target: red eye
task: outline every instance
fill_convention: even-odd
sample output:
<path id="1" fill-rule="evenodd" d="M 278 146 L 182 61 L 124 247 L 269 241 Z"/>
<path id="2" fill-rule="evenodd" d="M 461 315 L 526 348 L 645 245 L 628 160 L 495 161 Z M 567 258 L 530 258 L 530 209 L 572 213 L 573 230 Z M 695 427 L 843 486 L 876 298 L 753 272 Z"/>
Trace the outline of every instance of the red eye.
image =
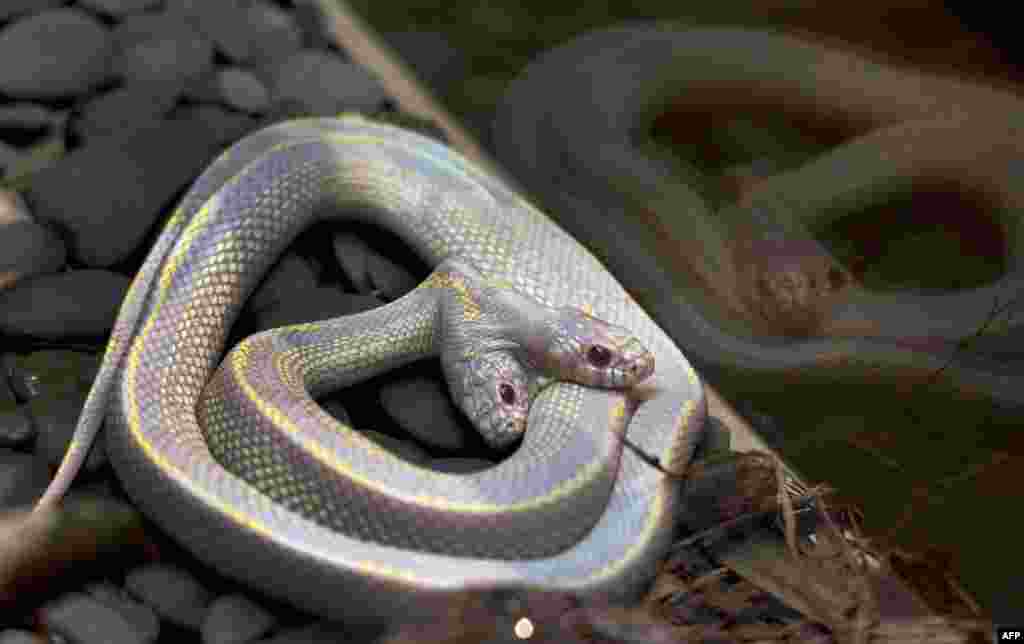
<path id="1" fill-rule="evenodd" d="M 517 395 L 514 387 L 507 383 L 501 383 L 498 388 L 498 392 L 501 399 L 506 405 L 514 405 L 517 400 Z"/>
<path id="2" fill-rule="evenodd" d="M 587 361 L 594 366 L 600 368 L 606 367 L 611 361 L 612 355 L 610 350 L 603 346 L 599 345 L 593 345 L 587 349 L 586 356 Z"/>

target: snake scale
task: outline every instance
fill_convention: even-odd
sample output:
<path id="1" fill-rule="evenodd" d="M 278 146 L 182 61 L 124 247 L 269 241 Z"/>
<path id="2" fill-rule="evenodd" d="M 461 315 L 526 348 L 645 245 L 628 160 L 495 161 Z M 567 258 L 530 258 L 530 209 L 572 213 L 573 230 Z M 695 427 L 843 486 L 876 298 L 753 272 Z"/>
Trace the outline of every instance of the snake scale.
<path id="1" fill-rule="evenodd" d="M 656 562 L 670 543 L 678 482 L 664 472 L 682 472 L 702 435 L 706 408 L 700 379 L 676 346 L 588 251 L 520 196 L 445 146 L 419 135 L 352 115 L 333 119 L 305 119 L 272 126 L 234 144 L 200 176 L 169 221 L 128 291 L 69 451 L 42 503 L 54 502 L 66 490 L 104 417 L 108 454 L 129 495 L 164 529 L 209 564 L 306 609 L 334 617 L 384 619 L 421 614 L 465 589 L 543 589 L 619 597 L 633 596 L 650 580 Z M 468 316 L 486 289 L 499 298 L 519 293 L 549 307 L 579 307 L 633 334 L 655 359 L 655 373 L 627 392 L 558 381 L 539 389 L 529 411 L 529 429 L 521 445 L 506 461 L 480 473 L 453 476 L 409 464 L 326 416 L 304 390 L 345 384 L 321 362 L 329 354 L 348 360 L 349 379 L 422 355 L 431 339 L 410 328 L 432 317 L 421 312 L 424 288 L 443 286 Z M 304 352 L 301 341 L 324 331 L 328 323 L 298 325 L 279 335 L 258 334 L 235 349 L 214 378 L 229 329 L 249 292 L 289 242 L 315 219 L 353 217 L 395 232 L 436 271 L 425 285 L 381 309 L 339 319 L 341 333 L 324 353 Z M 321 469 L 329 464 L 351 478 L 348 495 L 325 503 Z M 279 424 L 305 451 L 261 439 L 261 432 L 238 428 L 243 422 Z M 324 374 L 307 382 L 293 367 L 298 355 Z M 241 403 L 223 404 L 218 393 L 241 388 Z M 465 277 L 475 269 L 484 287 L 467 287 Z M 500 360 L 489 368 L 516 372 Z"/>

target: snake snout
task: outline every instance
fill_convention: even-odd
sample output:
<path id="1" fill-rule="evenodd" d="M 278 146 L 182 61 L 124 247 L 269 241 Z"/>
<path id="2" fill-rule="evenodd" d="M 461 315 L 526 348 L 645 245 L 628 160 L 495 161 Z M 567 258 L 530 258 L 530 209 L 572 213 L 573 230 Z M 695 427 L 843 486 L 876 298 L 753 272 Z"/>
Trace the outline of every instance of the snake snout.
<path id="1" fill-rule="evenodd" d="M 554 357 L 548 356 L 546 361 L 555 365 L 554 371 L 565 379 L 587 386 L 618 389 L 631 387 L 652 375 L 655 367 L 654 356 L 630 330 L 604 321 L 580 309 L 565 307 L 561 312 L 559 323 L 553 327 L 557 331 L 552 344 Z"/>
<path id="2" fill-rule="evenodd" d="M 526 431 L 529 406 L 524 401 L 524 405 L 508 405 L 500 404 L 490 408 L 485 415 L 478 415 L 471 419 L 477 427 L 481 436 L 490 447 L 497 449 L 503 449 L 513 444 L 521 438 Z"/>

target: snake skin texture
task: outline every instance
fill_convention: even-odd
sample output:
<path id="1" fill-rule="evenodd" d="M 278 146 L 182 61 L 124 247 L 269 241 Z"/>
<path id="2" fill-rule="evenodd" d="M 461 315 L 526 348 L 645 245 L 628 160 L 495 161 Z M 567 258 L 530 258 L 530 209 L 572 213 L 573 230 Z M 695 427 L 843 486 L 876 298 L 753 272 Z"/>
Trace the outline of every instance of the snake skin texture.
<path id="1" fill-rule="evenodd" d="M 326 415 L 315 403 L 315 394 L 345 387 L 412 361 L 438 354 L 456 400 L 480 431 L 500 445 L 524 435 L 530 403 L 544 379 L 618 388 L 632 387 L 654 373 L 653 358 L 627 330 L 613 327 L 578 310 L 546 308 L 499 283 L 489 283 L 466 264 L 447 259 L 419 288 L 394 303 L 364 313 L 264 332 L 248 339 L 230 352 L 205 389 L 196 412 L 208 445 L 216 460 L 279 504 L 325 526 L 366 541 L 450 555 L 523 559 L 554 555 L 581 538 L 604 509 L 617 466 L 620 440 L 611 432 L 602 441 L 580 442 L 578 432 L 564 422 L 538 421 L 530 427 L 529 439 L 511 456 L 512 465 L 469 475 L 443 474 L 405 461 Z M 518 373 L 525 382 L 512 415 L 507 415 L 491 367 L 499 374 Z M 521 423 L 487 425 L 494 415 L 516 421 L 522 410 Z M 595 345 L 603 348 L 594 365 L 588 356 Z M 445 521 L 436 521 L 439 507 L 444 509 Z"/>
<path id="2" fill-rule="evenodd" d="M 678 480 L 646 462 L 640 451 L 670 473 L 684 471 L 703 433 L 706 410 L 701 381 L 679 350 L 591 254 L 524 199 L 441 144 L 418 135 L 353 116 L 295 121 L 267 128 L 233 145 L 199 178 L 168 223 L 129 290 L 70 449 L 42 503 L 54 502 L 64 492 L 104 416 L 109 457 L 133 500 L 164 529 L 209 564 L 302 607 L 330 617 L 377 621 L 431 614 L 455 594 L 470 589 L 547 589 L 623 599 L 635 596 L 649 581 L 672 536 L 672 507 L 679 497 Z M 274 260 L 304 227 L 323 217 L 360 219 L 394 232 L 431 266 L 462 258 L 485 277 L 550 307 L 576 306 L 629 331 L 655 356 L 656 372 L 628 393 L 559 382 L 540 390 L 530 410 L 528 431 L 517 453 L 482 474 L 462 476 L 463 520 L 440 500 L 428 501 L 410 523 L 381 523 L 378 532 L 402 531 L 376 542 L 348 524 L 390 510 L 360 499 L 330 527 L 279 503 L 221 465 L 212 455 L 195 411 L 204 388 L 214 374 L 230 328 L 246 298 Z M 403 477 L 418 476 L 438 487 L 453 476 L 419 471 L 359 438 L 351 438 L 348 452 L 368 486 L 402 485 Z M 512 503 L 521 517 L 520 539 L 539 545 L 524 556 L 507 548 L 490 551 L 482 541 L 489 508 Z M 444 529 L 460 530 L 459 520 L 479 530 L 464 552 L 444 551 Z M 417 524 L 433 535 L 426 551 L 393 544 L 414 541 Z M 622 433 L 632 446 L 623 450 Z"/>

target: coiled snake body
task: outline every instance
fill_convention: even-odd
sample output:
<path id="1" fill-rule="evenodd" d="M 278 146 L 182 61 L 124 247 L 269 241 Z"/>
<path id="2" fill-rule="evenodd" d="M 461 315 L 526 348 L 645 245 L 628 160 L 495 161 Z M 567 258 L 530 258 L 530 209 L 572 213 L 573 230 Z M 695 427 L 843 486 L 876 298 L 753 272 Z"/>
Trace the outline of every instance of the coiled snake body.
<path id="1" fill-rule="evenodd" d="M 700 380 L 681 353 L 591 254 L 522 198 L 438 142 L 356 117 L 296 121 L 268 128 L 235 144 L 197 180 L 152 250 L 129 291 L 67 457 L 42 503 L 55 501 L 66 488 L 102 419 L 108 418 L 107 452 L 131 496 L 166 530 L 207 562 L 303 607 L 328 615 L 388 619 L 431 611 L 431 602 L 471 588 L 537 588 L 628 596 L 643 586 L 671 538 L 671 505 L 678 495 L 675 481 L 634 453 L 633 447 L 674 473 L 684 469 L 702 433 L 705 407 Z M 658 368 L 629 399 L 623 392 L 559 382 L 540 390 L 530 410 L 530 430 L 516 453 L 485 472 L 458 476 L 434 472 L 406 463 L 341 425 L 331 424 L 303 390 L 343 384 L 318 361 L 324 354 L 303 354 L 301 338 L 327 332 L 322 323 L 300 325 L 279 336 L 257 335 L 230 355 L 205 396 L 202 389 L 213 375 L 229 329 L 247 295 L 283 248 L 329 205 L 395 232 L 437 270 L 431 280 L 461 280 L 468 261 L 493 292 L 521 293 L 551 307 L 582 307 L 627 330 L 652 354 Z M 361 343 L 342 333 L 325 352 L 346 359 L 358 378 L 382 366 L 428 354 L 425 343 L 439 342 L 433 334 L 395 333 L 401 325 L 435 318 L 415 315 L 422 288 L 386 307 L 351 318 Z M 331 497 L 322 470 L 332 468 L 350 476 L 349 495 Z M 284 428 L 274 439 L 237 426 L 240 418 Z M 298 355 L 324 373 L 305 383 L 289 364 Z M 240 388 L 242 404 L 223 404 L 218 392 Z M 263 393 L 244 389 L 265 376 L 279 379 Z M 475 365 L 446 368 L 473 381 Z M 271 344 L 285 348 L 279 359 L 262 350 Z M 510 528 L 515 534 L 490 543 L 487 538 Z M 517 372 L 499 359 L 487 368 Z M 388 346 L 398 337 L 408 338 L 405 347 Z M 622 449 L 621 433 L 627 434 L 631 449 Z M 206 436 L 197 414 L 206 413 Z M 479 293 L 462 303 L 471 309 Z M 478 347 L 467 347 L 469 361 Z"/>

